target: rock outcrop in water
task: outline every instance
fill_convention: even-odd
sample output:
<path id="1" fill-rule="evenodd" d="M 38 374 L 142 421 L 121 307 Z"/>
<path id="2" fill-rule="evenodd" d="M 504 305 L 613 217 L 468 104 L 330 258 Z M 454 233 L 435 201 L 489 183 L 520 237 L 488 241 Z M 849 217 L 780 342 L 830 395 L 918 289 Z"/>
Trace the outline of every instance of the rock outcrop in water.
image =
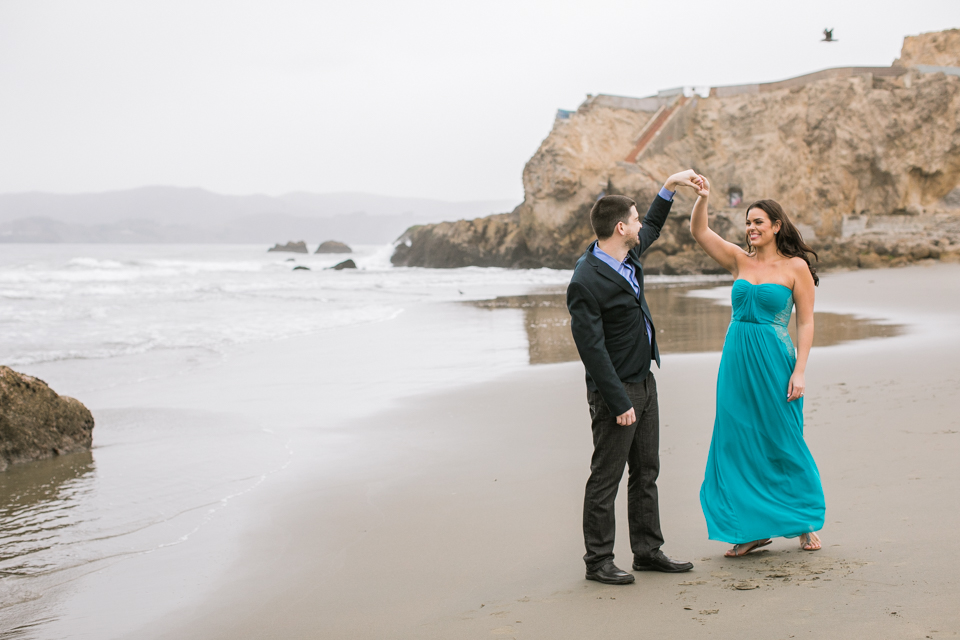
<path id="1" fill-rule="evenodd" d="M 267 250 L 269 252 L 285 252 L 308 253 L 307 247 L 305 241 L 290 241 L 283 245 L 278 243 L 273 247 Z"/>
<path id="2" fill-rule="evenodd" d="M 392 260 L 397 265 L 439 267 L 482 266 L 571 268 L 593 237 L 588 218 L 590 208 L 600 194 L 625 194 L 639 201 L 642 213 L 668 175 L 690 166 L 712 179 L 712 226 L 730 240 L 742 243 L 744 205 L 756 199 L 773 198 L 781 202 L 819 253 L 822 266 L 873 267 L 926 259 L 960 260 L 960 68 L 932 69 L 960 64 L 960 29 L 906 38 L 899 63 L 890 67 L 831 69 L 777 83 L 663 92 L 651 98 L 591 97 L 575 112 L 559 113 L 553 129 L 523 171 L 525 201 L 511 213 L 472 220 L 411 227 L 400 237 Z M 693 198 L 681 191 L 659 241 L 646 256 L 645 267 L 649 273 L 686 274 L 719 270 L 695 244 L 687 229 Z"/>
<path id="3" fill-rule="evenodd" d="M 57 455 L 91 449 L 94 418 L 90 411 L 76 399 L 58 395 L 41 380 L 17 372 L 5 366 L 0 366 L 0 471 L 5 470 L 9 464 L 29 461 L 52 457 Z"/>
<path id="4" fill-rule="evenodd" d="M 321 243 L 315 253 L 320 254 L 352 253 L 352 249 L 346 244 L 341 242 L 331 240 Z"/>

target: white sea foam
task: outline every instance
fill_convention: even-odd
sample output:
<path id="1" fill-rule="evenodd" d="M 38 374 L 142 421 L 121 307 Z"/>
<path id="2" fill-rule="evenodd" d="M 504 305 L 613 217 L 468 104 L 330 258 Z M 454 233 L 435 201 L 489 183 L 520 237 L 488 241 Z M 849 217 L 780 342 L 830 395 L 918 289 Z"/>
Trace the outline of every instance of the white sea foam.
<path id="1" fill-rule="evenodd" d="M 66 264 L 70 267 L 101 268 L 112 269 L 122 268 L 123 264 L 119 262 L 111 260 L 98 260 L 93 258 L 79 257 L 71 260 Z"/>
<path id="2" fill-rule="evenodd" d="M 258 246 L 84 245 L 5 245 L 0 263 L 0 319 L 4 330 L 0 338 L 0 362 L 19 365 L 74 358 L 106 358 L 172 348 L 220 349 L 233 344 L 281 339 L 347 325 L 391 320 L 410 303 L 480 299 L 533 287 L 560 287 L 569 281 L 571 271 L 547 269 L 519 270 L 471 267 L 456 269 L 394 268 L 390 262 L 393 246 L 358 246 L 352 255 L 268 253 Z M 646 278 L 647 283 L 681 283 L 712 278 L 656 276 Z M 349 257 L 359 268 L 337 271 L 328 268 Z M 293 270 L 300 265 L 310 270 Z"/>
<path id="3" fill-rule="evenodd" d="M 262 247 L 215 246 L 7 245 L 0 260 L 0 321 L 5 329 L 0 339 L 0 362 L 17 365 L 76 358 L 104 358 L 142 353 L 156 349 L 195 348 L 218 350 L 233 344 L 281 339 L 353 324 L 389 321 L 413 302 L 459 300 L 489 297 L 504 288 L 564 284 L 571 272 L 546 269 L 520 270 L 470 268 L 443 270 L 393 267 L 389 262 L 392 246 L 360 246 L 350 255 L 359 269 L 336 271 L 328 269 L 348 256 L 264 252 Z M 309 270 L 293 270 L 294 266 L 306 266 Z"/>

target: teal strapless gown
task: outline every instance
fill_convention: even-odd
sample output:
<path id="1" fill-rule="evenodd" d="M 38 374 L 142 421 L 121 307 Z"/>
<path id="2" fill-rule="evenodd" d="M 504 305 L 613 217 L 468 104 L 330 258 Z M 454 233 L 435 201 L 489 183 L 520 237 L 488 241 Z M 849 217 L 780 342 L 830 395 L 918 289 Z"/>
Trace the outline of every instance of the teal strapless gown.
<path id="1" fill-rule="evenodd" d="M 718 377 L 715 424 L 700 496 L 710 539 L 733 543 L 740 543 L 775 537 L 792 537 L 821 529 L 824 522 L 825 505 L 818 469 L 803 439 L 803 399 L 786 402 L 788 385 L 796 360 L 796 352 L 787 329 L 794 303 L 791 289 L 782 285 L 769 283 L 754 285 L 744 280 L 735 280 L 732 290 L 732 318 L 726 335 Z"/>

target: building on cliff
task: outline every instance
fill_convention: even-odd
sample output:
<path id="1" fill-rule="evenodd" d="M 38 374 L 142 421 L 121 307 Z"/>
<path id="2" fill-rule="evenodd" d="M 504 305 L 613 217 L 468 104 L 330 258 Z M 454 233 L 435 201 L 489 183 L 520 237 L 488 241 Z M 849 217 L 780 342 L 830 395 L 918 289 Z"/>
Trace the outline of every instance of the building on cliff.
<path id="1" fill-rule="evenodd" d="M 960 29 L 906 37 L 900 57 L 892 66 L 828 69 L 778 82 L 720 87 L 681 87 L 642 98 L 603 95 L 591 96 L 574 112 L 560 110 L 552 130 L 523 170 L 524 200 L 514 211 L 482 218 L 411 227 L 398 239 L 392 260 L 395 265 L 438 267 L 485 266 L 571 268 L 593 237 L 587 213 L 600 194 L 625 194 L 645 207 L 669 174 L 691 166 L 711 179 L 714 190 L 724 196 L 713 201 L 713 226 L 731 241 L 742 242 L 744 205 L 759 198 L 773 198 L 781 202 L 819 253 L 822 266 L 873 267 L 926 259 L 960 260 Z M 696 246 L 686 227 L 692 200 L 681 191 L 659 241 L 645 257 L 646 272 L 680 274 L 708 272 L 717 269 Z"/>

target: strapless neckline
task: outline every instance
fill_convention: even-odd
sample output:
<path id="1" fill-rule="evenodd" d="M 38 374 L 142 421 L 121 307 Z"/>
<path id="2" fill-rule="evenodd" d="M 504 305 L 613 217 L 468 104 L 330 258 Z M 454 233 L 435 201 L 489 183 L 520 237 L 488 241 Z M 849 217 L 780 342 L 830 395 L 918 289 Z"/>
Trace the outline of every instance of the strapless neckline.
<path id="1" fill-rule="evenodd" d="M 791 288 L 786 286 L 779 283 L 763 283 L 755 284 L 745 279 L 737 278 L 734 283 L 735 284 L 738 282 L 743 282 L 752 286 L 758 287 L 761 286 L 779 286 L 792 292 Z"/>

